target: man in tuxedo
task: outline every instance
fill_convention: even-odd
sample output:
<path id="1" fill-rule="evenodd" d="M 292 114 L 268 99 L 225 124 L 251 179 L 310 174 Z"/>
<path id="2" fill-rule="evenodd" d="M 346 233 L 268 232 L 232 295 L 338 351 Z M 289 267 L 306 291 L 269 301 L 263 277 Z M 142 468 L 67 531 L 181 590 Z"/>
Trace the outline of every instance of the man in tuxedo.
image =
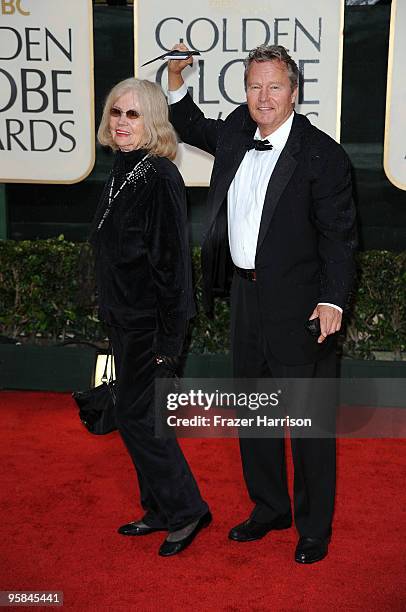
<path id="1" fill-rule="evenodd" d="M 173 60 L 168 63 L 168 84 L 171 121 L 183 141 L 215 156 L 208 197 L 208 221 L 202 251 L 202 264 L 206 309 L 211 310 L 214 296 L 225 292 L 230 268 L 233 272 L 231 291 L 231 334 L 234 376 L 238 378 L 331 378 L 336 376 L 336 340 L 353 278 L 353 254 L 356 242 L 355 221 L 349 160 L 340 145 L 294 110 L 299 74 L 297 66 L 283 46 L 261 46 L 250 52 L 245 65 L 246 104 L 238 106 L 224 121 L 206 119 L 188 93 L 181 73 L 193 60 Z M 335 438 L 291 438 L 294 467 L 294 518 L 299 537 L 294 559 L 300 563 L 313 563 L 326 557 L 331 534 L 335 492 Z M 228 538 L 240 542 L 257 540 L 274 530 L 288 529 L 293 521 L 287 485 L 284 438 L 240 438 L 240 446 L 244 477 L 254 507 L 248 519 L 231 529 Z M 305 328 L 309 320 L 321 324 L 315 338 Z M 187 50 L 182 43 L 173 48 Z"/>

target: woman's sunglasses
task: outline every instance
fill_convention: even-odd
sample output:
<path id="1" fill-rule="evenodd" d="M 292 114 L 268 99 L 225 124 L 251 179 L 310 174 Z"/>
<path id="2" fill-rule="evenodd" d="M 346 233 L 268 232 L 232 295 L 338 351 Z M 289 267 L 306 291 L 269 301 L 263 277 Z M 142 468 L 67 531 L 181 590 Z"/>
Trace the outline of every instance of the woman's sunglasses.
<path id="1" fill-rule="evenodd" d="M 128 118 L 126 119 L 133 120 L 138 119 L 141 115 L 137 110 L 131 109 L 126 111 L 122 111 L 116 107 L 112 107 L 110 110 L 110 116 L 116 118 L 118 118 L 124 115 Z"/>

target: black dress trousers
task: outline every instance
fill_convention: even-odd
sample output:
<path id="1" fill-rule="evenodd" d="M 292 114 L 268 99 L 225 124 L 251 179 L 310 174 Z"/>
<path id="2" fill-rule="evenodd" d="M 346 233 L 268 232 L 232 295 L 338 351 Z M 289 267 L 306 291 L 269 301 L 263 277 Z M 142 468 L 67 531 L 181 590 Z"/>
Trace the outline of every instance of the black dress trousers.
<path id="1" fill-rule="evenodd" d="M 155 438 L 154 433 L 154 382 L 157 370 L 152 349 L 155 330 L 145 329 L 125 329 L 118 327 L 110 327 L 109 332 L 113 346 L 118 391 L 116 409 L 117 426 L 134 464 L 138 477 L 142 505 L 146 513 L 142 520 L 150 526 L 175 531 L 198 519 L 208 511 L 208 506 L 201 496 L 196 482 L 176 439 L 170 438 Z"/>
<path id="2" fill-rule="evenodd" d="M 308 379 L 316 377 L 333 379 L 336 375 L 336 356 L 334 350 L 317 362 L 301 365 L 288 365 L 280 363 L 274 356 L 265 336 L 259 308 L 256 283 L 234 275 L 232 289 L 232 321 L 231 326 L 234 374 L 235 378 L 275 378 L 280 379 L 293 378 Z M 334 508 L 336 473 L 336 441 L 334 436 L 322 438 L 292 437 L 291 444 L 294 466 L 294 514 L 296 527 L 301 536 L 324 538 L 330 536 Z M 251 517 L 258 522 L 267 523 L 278 517 L 291 515 L 291 505 L 287 483 L 284 434 L 282 430 L 280 437 L 252 438 L 239 438 L 244 477 L 250 497 L 255 505 Z M 334 412 L 335 404 L 325 408 Z M 334 413 L 329 418 L 330 424 L 335 417 Z"/>

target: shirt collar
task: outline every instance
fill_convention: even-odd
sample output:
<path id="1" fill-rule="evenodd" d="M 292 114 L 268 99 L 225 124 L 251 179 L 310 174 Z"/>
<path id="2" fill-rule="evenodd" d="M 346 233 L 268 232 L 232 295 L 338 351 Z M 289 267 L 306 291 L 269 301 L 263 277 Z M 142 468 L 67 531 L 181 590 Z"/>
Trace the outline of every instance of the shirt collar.
<path id="1" fill-rule="evenodd" d="M 292 125 L 294 116 L 293 110 L 291 114 L 279 128 L 269 135 L 262 138 L 258 127 L 255 133 L 254 139 L 267 140 L 272 144 L 273 148 L 280 150 L 284 147 L 288 139 Z"/>

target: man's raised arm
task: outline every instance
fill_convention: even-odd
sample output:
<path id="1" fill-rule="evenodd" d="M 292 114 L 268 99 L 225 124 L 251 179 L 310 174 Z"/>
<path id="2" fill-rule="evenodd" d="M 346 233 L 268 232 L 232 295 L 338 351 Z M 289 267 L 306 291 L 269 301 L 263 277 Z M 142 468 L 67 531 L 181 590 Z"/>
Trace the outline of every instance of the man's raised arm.
<path id="1" fill-rule="evenodd" d="M 170 110 L 170 120 L 182 141 L 214 155 L 216 150 L 218 140 L 219 132 L 224 123 L 220 120 L 207 119 L 199 108 L 188 94 L 187 88 L 182 75 L 183 70 L 188 66 L 193 64 L 193 58 L 192 56 L 185 60 L 168 60 L 168 102 Z M 174 45 L 173 49 L 184 51 L 190 50 L 182 43 Z"/>

